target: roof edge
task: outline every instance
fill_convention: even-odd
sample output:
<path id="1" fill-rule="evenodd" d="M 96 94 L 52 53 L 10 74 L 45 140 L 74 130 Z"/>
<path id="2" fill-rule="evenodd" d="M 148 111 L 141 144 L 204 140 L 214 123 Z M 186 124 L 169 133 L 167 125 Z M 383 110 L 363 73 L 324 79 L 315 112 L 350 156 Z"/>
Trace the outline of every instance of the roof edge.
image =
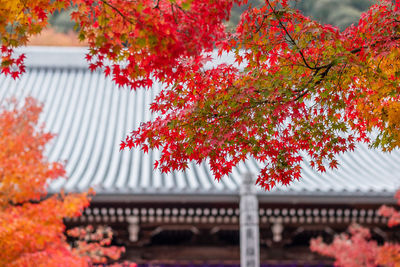
<path id="1" fill-rule="evenodd" d="M 92 199 L 92 203 L 142 203 L 146 202 L 161 203 L 169 202 L 172 203 L 214 203 L 218 202 L 231 203 L 239 203 L 240 197 L 239 195 L 231 194 L 201 194 L 197 195 L 191 194 L 181 194 L 177 195 L 163 194 L 97 194 Z M 318 195 L 294 195 L 273 194 L 269 195 L 257 195 L 260 204 L 264 204 L 268 203 L 275 204 L 314 204 L 318 203 L 322 205 L 337 204 L 347 204 L 351 205 L 360 204 L 371 204 L 378 205 L 387 204 L 389 205 L 396 204 L 396 201 L 392 195 L 386 194 L 370 196 L 370 195 Z"/>

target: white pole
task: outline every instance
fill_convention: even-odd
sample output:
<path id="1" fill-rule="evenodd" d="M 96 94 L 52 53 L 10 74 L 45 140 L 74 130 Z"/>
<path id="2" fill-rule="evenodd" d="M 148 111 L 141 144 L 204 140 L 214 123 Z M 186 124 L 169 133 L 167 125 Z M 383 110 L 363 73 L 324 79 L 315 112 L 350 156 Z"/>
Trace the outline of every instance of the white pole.
<path id="1" fill-rule="evenodd" d="M 256 190 L 253 179 L 251 174 L 246 174 L 243 178 L 242 184 L 240 190 L 240 239 L 241 267 L 256 267 L 260 266 L 259 237 L 259 220 L 258 201 L 255 190 Z"/>

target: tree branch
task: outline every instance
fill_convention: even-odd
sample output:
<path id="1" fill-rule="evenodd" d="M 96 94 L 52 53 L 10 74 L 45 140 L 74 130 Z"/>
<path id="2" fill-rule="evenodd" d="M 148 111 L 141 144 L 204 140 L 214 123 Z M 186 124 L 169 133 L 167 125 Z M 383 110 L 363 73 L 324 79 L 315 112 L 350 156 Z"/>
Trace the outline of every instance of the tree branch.
<path id="1" fill-rule="evenodd" d="M 123 14 L 118 8 L 104 0 L 99 0 L 104 4 L 110 7 L 111 8 L 120 15 L 123 19 L 127 21 L 131 24 L 134 24 L 134 22 Z"/>
<path id="2" fill-rule="evenodd" d="M 155 9 L 159 9 L 159 4 L 160 0 L 157 0 L 156 5 L 152 8 Z"/>
<path id="3" fill-rule="evenodd" d="M 269 0 L 266 0 L 266 1 L 271 9 L 275 17 L 278 21 L 278 22 L 281 27 L 285 32 L 285 33 L 288 37 L 292 43 L 297 49 L 298 50 L 303 61 L 307 68 L 315 70 L 315 67 L 311 67 L 306 60 L 304 54 L 286 28 L 283 24 L 278 15 L 276 11 L 272 6 Z"/>
<path id="4" fill-rule="evenodd" d="M 20 207 L 25 205 L 26 204 L 39 204 L 45 200 L 47 199 L 41 199 L 39 200 L 27 200 L 19 202 L 8 201 L 8 204 L 14 207 Z"/>

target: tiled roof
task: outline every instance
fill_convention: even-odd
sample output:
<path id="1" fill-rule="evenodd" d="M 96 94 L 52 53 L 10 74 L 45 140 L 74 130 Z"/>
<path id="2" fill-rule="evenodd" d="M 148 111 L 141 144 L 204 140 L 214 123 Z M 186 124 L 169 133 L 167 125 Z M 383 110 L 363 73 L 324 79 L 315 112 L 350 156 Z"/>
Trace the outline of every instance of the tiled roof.
<path id="1" fill-rule="evenodd" d="M 260 169 L 259 164 L 253 160 L 249 160 L 235 169 L 230 176 L 219 182 L 214 180 L 207 164 L 198 165 L 192 164 L 187 172 L 177 172 L 165 175 L 154 169 L 152 163 L 158 156 L 157 152 L 143 153 L 139 150 L 119 152 L 119 143 L 130 131 L 137 128 L 141 122 L 151 119 L 149 105 L 155 93 L 161 85 L 155 85 L 155 90 L 139 90 L 135 92 L 127 89 L 118 89 L 111 80 L 97 72 L 91 73 L 87 68 L 83 58 L 85 50 L 81 48 L 27 48 L 27 72 L 17 81 L 0 75 L 0 102 L 13 95 L 20 99 L 30 94 L 44 103 L 44 111 L 41 118 L 46 124 L 46 128 L 57 135 L 47 150 L 50 160 L 67 160 L 66 167 L 69 180 L 61 179 L 51 184 L 51 190 L 81 191 L 93 187 L 97 192 L 97 199 L 136 201 L 162 201 L 168 199 L 174 199 L 178 201 L 190 201 L 194 199 L 214 200 L 218 199 L 230 201 L 237 199 L 242 176 L 249 172 L 257 175 Z M 329 171 L 322 175 L 304 165 L 303 178 L 286 187 L 279 186 L 269 193 L 259 190 L 260 200 L 265 201 L 300 201 L 345 202 L 386 201 L 390 199 L 400 184 L 400 151 L 387 154 L 361 146 L 356 151 L 342 155 L 339 160 L 341 166 L 335 171 Z"/>

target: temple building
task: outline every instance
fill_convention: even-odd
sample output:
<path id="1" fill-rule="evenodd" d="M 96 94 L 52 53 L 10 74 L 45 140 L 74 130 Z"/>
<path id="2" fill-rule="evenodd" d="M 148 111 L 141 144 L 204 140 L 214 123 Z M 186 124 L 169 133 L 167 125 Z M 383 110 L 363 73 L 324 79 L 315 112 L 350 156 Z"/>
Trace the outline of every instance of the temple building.
<path id="1" fill-rule="evenodd" d="M 105 78 L 101 72 L 90 72 L 84 59 L 86 50 L 82 48 L 29 47 L 23 50 L 26 54 L 27 71 L 17 81 L 0 74 L 0 103 L 13 96 L 21 100 L 26 96 L 33 96 L 45 105 L 41 120 L 49 131 L 57 135 L 46 150 L 50 160 L 65 160 L 68 179 L 60 179 L 50 184 L 50 191 L 82 192 L 92 188 L 96 191 L 90 207 L 86 209 L 81 217 L 65 221 L 68 227 L 90 224 L 111 226 L 115 233 L 114 244 L 126 246 L 127 252 L 123 257 L 139 264 L 192 266 L 196 265 L 243 266 L 330 266 L 333 261 L 310 252 L 309 241 L 311 237 L 323 236 L 328 242 L 336 234 L 343 232 L 353 222 L 370 227 L 374 239 L 380 242 L 399 239 L 398 229 L 386 227 L 387 220 L 376 213 L 381 204 L 395 204 L 394 193 L 400 186 L 400 151 L 385 153 L 361 145 L 354 151 L 339 156 L 339 169 L 321 174 L 303 163 L 302 178 L 288 186 L 276 186 L 271 192 L 266 192 L 252 184 L 261 168 L 260 163 L 250 159 L 236 167 L 231 174 L 220 181 L 215 181 L 208 165 L 191 163 L 188 171 L 163 174 L 152 166 L 160 153 L 156 151 L 145 154 L 139 149 L 119 151 L 119 142 L 142 123 L 153 118 L 148 107 L 162 85 L 155 84 L 153 90 L 143 90 L 131 91 L 126 88 L 118 88 L 110 78 Z"/>

